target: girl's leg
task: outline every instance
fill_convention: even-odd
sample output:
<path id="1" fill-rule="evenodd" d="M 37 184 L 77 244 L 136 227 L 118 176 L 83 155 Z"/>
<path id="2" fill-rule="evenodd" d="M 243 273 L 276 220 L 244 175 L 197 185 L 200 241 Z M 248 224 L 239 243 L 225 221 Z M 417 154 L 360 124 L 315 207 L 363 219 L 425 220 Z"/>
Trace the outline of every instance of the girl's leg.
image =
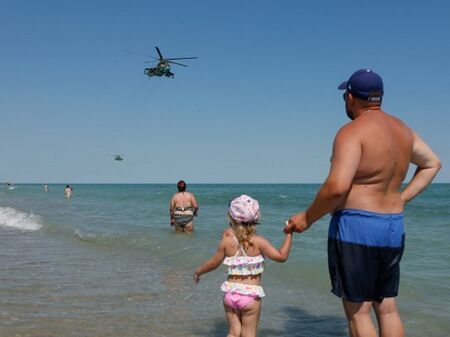
<path id="1" fill-rule="evenodd" d="M 241 337 L 256 337 L 256 334 L 260 316 L 261 306 L 261 299 L 258 298 L 254 300 L 245 307 L 241 312 L 241 320 L 242 324 L 241 333 Z"/>
<path id="2" fill-rule="evenodd" d="M 239 310 L 235 310 L 231 308 L 224 303 L 224 306 L 225 314 L 229 324 L 229 329 L 227 337 L 240 337 L 241 335 L 241 314 Z"/>

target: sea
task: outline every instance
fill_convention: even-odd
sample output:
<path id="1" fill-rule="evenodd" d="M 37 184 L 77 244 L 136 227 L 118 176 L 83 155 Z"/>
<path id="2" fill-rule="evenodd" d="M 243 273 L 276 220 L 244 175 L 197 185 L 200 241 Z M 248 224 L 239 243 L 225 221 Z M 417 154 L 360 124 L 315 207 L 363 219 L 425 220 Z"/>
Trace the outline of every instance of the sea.
<path id="1" fill-rule="evenodd" d="M 220 286 L 227 276 L 223 267 L 202 276 L 197 285 L 192 278 L 195 268 L 214 254 L 223 231 L 228 225 L 226 215 L 229 199 L 245 193 L 259 200 L 263 217 L 257 231 L 277 246 L 282 243 L 284 222 L 289 216 L 302 210 L 312 201 L 320 186 L 315 184 L 190 184 L 187 189 L 196 195 L 200 206 L 199 215 L 195 220 L 195 234 L 175 233 L 169 223 L 168 207 L 170 198 L 176 191 L 176 184 L 74 184 L 73 198 L 67 199 L 63 196 L 64 185 L 50 184 L 47 194 L 41 184 L 17 184 L 14 189 L 0 186 L 0 337 L 65 337 L 92 336 L 125 337 L 156 336 L 227 336 L 227 324 L 224 314 Z M 434 184 L 408 204 L 405 211 L 406 247 L 401 266 L 401 281 L 397 303 L 408 337 L 444 337 L 450 334 L 450 184 Z M 258 336 L 311 337 L 347 336 L 347 326 L 340 300 L 330 292 L 326 253 L 329 215 L 327 215 L 302 234 L 296 234 L 289 259 L 284 264 L 267 261 L 263 281 L 266 296 L 263 300 Z"/>

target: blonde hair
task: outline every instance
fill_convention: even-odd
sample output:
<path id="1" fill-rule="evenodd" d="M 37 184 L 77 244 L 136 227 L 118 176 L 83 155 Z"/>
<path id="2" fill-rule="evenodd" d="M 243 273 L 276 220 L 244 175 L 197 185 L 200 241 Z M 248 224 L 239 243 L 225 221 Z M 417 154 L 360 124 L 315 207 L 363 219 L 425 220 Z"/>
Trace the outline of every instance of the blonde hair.
<path id="1" fill-rule="evenodd" d="M 239 243 L 239 244 L 243 246 L 244 250 L 246 250 L 249 248 L 254 246 L 254 244 L 252 240 L 252 236 L 256 234 L 256 225 L 255 223 L 251 224 L 248 224 L 244 225 L 236 221 L 228 214 L 228 216 L 232 225 L 232 228 L 235 235 Z"/>

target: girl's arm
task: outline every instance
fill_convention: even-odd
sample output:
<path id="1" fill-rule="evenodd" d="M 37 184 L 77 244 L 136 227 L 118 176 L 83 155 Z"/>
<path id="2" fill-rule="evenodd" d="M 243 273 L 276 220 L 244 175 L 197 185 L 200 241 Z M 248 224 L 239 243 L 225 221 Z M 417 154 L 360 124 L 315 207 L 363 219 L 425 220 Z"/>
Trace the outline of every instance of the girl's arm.
<path id="1" fill-rule="evenodd" d="M 207 273 L 216 269 L 221 263 L 224 260 L 225 256 L 225 245 L 224 241 L 226 240 L 225 236 L 220 243 L 216 252 L 211 258 L 195 270 L 193 278 L 196 283 L 198 283 L 201 275 Z"/>
<path id="2" fill-rule="evenodd" d="M 293 235 L 291 231 L 290 233 L 286 234 L 283 242 L 279 250 L 274 247 L 268 240 L 260 236 L 259 236 L 257 241 L 258 247 L 263 254 L 267 257 L 277 262 L 285 262 L 288 258 L 290 252 L 292 240 Z"/>

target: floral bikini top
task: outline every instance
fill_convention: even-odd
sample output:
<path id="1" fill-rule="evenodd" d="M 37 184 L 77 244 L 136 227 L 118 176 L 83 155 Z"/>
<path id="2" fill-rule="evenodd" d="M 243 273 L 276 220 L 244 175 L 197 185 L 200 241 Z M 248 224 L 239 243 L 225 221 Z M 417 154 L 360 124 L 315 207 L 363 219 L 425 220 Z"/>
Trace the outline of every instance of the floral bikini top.
<path id="1" fill-rule="evenodd" d="M 256 275 L 261 274 L 264 270 L 264 258 L 262 255 L 252 256 L 247 256 L 244 250 L 244 247 L 240 245 L 236 237 L 233 236 L 239 248 L 235 255 L 230 257 L 226 257 L 222 263 L 228 267 L 228 275 L 238 275 L 242 276 L 251 275 Z"/>

